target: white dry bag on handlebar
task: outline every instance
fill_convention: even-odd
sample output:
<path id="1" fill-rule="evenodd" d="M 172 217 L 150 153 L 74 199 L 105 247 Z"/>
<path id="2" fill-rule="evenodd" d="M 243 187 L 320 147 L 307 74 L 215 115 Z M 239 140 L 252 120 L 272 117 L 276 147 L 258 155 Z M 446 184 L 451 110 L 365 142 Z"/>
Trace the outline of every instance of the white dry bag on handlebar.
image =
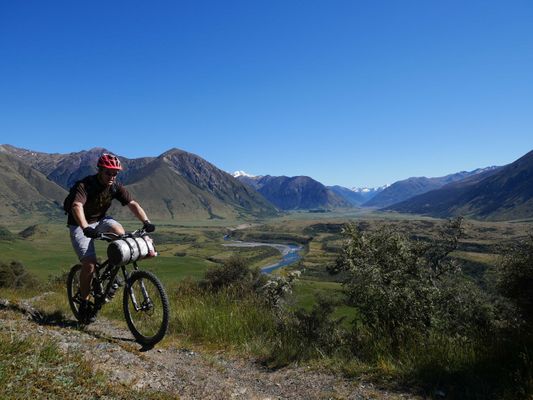
<path id="1" fill-rule="evenodd" d="M 155 250 L 153 242 L 151 238 L 147 236 L 140 236 L 142 237 L 126 238 L 114 241 L 110 243 L 107 249 L 107 255 L 111 264 L 116 265 L 124 265 L 144 258 L 156 256 L 157 254 Z"/>

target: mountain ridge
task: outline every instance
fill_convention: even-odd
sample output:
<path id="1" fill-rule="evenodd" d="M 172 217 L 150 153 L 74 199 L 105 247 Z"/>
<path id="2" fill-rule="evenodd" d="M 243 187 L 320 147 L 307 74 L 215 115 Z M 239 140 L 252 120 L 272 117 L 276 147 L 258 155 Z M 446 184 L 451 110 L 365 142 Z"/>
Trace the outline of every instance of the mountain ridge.
<path id="1" fill-rule="evenodd" d="M 230 175 L 198 156 L 173 147 L 159 156 L 130 159 L 119 156 L 125 170 L 119 175 L 120 180 L 143 206 L 152 218 L 167 219 L 193 218 L 197 219 L 262 217 L 276 214 L 276 208 L 257 193 L 244 185 Z M 0 155 L 5 155 L 42 175 L 43 179 L 67 189 L 80 179 L 97 172 L 96 162 L 101 153 L 110 151 L 101 147 L 68 154 L 48 154 L 19 148 L 9 145 L 0 145 Z M 120 207 L 113 207 L 112 211 L 119 216 L 130 215 Z M 51 202 L 62 203 L 62 199 L 54 198 Z M 17 213 L 11 208 L 12 215 Z"/>
<path id="2" fill-rule="evenodd" d="M 265 198 L 281 210 L 299 210 L 324 209 L 348 207 L 352 206 L 349 202 L 319 182 L 307 176 L 296 176 L 292 177 L 282 176 L 269 176 L 271 175 L 253 177 L 244 175 L 239 175 L 237 179 L 253 188 L 263 195 Z"/>
<path id="3" fill-rule="evenodd" d="M 533 214 L 533 151 L 530 151 L 519 159 L 490 173 L 484 173 L 472 176 L 461 181 L 448 184 L 440 188 L 414 197 L 405 201 L 383 208 L 386 210 L 427 215 L 438 217 L 448 217 L 462 215 L 474 218 L 492 220 L 507 220 L 525 218 L 531 218 Z"/>
<path id="4" fill-rule="evenodd" d="M 0 217 L 7 219 L 17 215 L 26 216 L 33 214 L 44 217 L 59 217 L 62 213 L 60 209 L 60 205 L 67 193 L 63 188 L 46 178 L 46 176 L 32 167 L 22 161 L 18 158 L 4 152 L 0 152 L 0 201 Z"/>
<path id="5" fill-rule="evenodd" d="M 443 217 L 463 215 L 475 218 L 497 220 L 533 217 L 533 150 L 507 166 L 481 168 L 471 171 L 464 171 L 435 178 L 418 177 L 396 182 L 380 191 L 357 191 L 338 186 L 328 187 L 307 176 L 286 177 L 258 176 L 242 173 L 236 178 L 195 154 L 176 148 L 172 148 L 158 156 L 130 159 L 119 156 L 126 169 L 118 176 L 139 202 L 147 207 L 153 219 L 179 219 L 260 218 L 274 215 L 280 210 L 300 210 L 344 208 L 377 204 L 397 188 L 406 185 L 407 199 L 388 204 L 399 197 L 390 196 L 387 205 L 379 209 Z M 0 145 L 0 162 L 2 169 L 0 176 L 0 216 L 6 218 L 26 215 L 57 216 L 62 214 L 61 205 L 67 189 L 77 180 L 96 172 L 96 160 L 101 153 L 108 150 L 101 147 L 66 154 L 37 152 L 8 145 Z M 375 194 L 374 199 L 364 202 L 360 196 Z M 115 207 L 117 215 L 123 216 L 127 214 L 123 209 Z"/>
<path id="6" fill-rule="evenodd" d="M 426 178 L 428 177 L 411 177 L 394 183 L 390 185 L 363 205 L 365 207 L 385 208 L 391 205 L 399 203 L 413 197 L 442 187 L 447 184 L 462 180 L 474 175 L 483 174 L 489 174 L 496 171 L 500 167 L 492 166 L 491 167 L 479 168 L 472 171 L 462 171 L 450 174 L 440 177 Z"/>

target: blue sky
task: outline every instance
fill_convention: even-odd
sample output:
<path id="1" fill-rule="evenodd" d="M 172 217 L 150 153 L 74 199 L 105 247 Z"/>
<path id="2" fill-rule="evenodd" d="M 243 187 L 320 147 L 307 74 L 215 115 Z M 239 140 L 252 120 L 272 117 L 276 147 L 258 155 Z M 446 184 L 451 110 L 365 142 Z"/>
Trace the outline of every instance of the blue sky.
<path id="1" fill-rule="evenodd" d="M 440 176 L 462 170 L 509 163 L 533 149 L 533 1 L 505 1 L 379 1 L 250 0 L 244 1 L 24 1 L 0 1 L 0 142 L 40 151 L 65 153 L 104 146 L 126 157 L 155 156 L 174 146 L 195 153 L 228 172 L 241 169 L 254 174 L 308 175 L 328 185 L 377 186 L 414 176 Z"/>

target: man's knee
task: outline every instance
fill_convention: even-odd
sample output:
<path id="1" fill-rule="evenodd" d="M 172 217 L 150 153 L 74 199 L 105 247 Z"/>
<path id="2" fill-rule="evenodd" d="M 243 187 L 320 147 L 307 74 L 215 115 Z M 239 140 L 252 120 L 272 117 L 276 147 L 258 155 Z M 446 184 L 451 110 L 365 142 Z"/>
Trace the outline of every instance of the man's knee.
<path id="1" fill-rule="evenodd" d="M 82 265 L 82 269 L 83 269 L 88 272 L 93 272 L 95 268 L 97 261 L 95 257 L 89 256 L 90 257 L 85 257 L 80 260 Z"/>
<path id="2" fill-rule="evenodd" d="M 112 232 L 119 235 L 123 235 L 125 232 L 125 231 L 122 225 L 118 223 L 116 224 L 111 225 L 111 232 Z"/>

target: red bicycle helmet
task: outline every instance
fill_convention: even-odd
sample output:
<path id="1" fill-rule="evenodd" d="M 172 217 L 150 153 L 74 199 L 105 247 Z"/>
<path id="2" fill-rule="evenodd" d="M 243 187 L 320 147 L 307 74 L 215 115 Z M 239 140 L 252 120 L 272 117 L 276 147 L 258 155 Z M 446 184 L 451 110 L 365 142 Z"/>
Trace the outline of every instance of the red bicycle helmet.
<path id="1" fill-rule="evenodd" d="M 103 153 L 99 158 L 98 161 L 97 166 L 103 168 L 115 170 L 122 170 L 122 167 L 120 161 L 115 155 L 107 153 Z"/>

